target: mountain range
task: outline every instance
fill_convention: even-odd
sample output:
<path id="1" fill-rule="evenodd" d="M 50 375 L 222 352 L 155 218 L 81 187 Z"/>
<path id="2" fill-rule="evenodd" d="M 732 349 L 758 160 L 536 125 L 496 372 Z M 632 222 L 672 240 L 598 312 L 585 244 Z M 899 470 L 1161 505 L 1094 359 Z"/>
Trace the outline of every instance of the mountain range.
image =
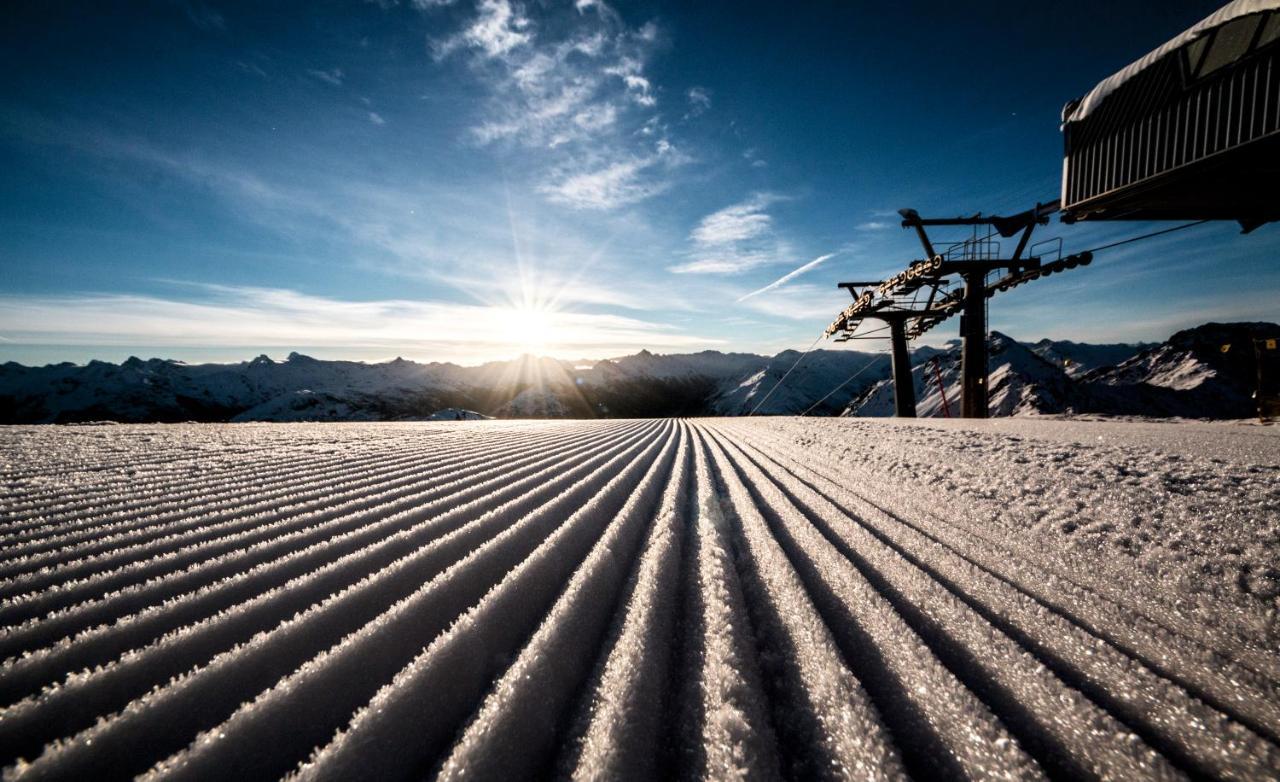
<path id="1" fill-rule="evenodd" d="M 631 417 L 762 414 L 892 415 L 893 399 L 886 353 L 817 349 L 805 355 L 790 350 L 771 356 L 711 351 L 663 356 L 646 351 L 614 359 L 576 362 L 526 356 L 472 367 L 398 359 L 382 363 L 319 360 L 293 352 L 282 362 L 264 356 L 236 364 L 188 364 L 172 360 L 131 358 L 120 364 L 97 361 L 29 367 L 10 362 L 0 366 L 0 423 L 406 420 L 492 417 Z M 1163 344 L 1099 345 L 1047 340 L 1024 344 L 996 331 L 990 335 L 990 400 L 992 415 L 1082 413 L 1240 419 L 1253 415 L 1258 371 L 1252 339 L 1280 339 L 1280 326 L 1270 323 L 1209 324 L 1175 334 Z M 960 351 L 955 341 L 940 348 L 922 347 L 913 352 L 913 373 L 921 417 L 957 413 Z M 1280 373 L 1274 356 L 1263 370 Z"/>
<path id="2" fill-rule="evenodd" d="M 1280 382 L 1280 349 L 1267 349 L 1267 340 L 1280 340 L 1280 326 L 1272 323 L 1211 323 L 1176 333 L 1162 344 L 1098 345 L 1044 340 L 1028 345 L 995 331 L 989 337 L 988 383 L 990 415 L 1086 414 L 1223 419 L 1247 418 L 1257 414 L 1258 365 L 1260 361 L 1270 389 Z M 959 407 L 960 351 L 957 341 L 927 361 L 916 361 L 913 370 L 919 417 L 957 415 Z M 892 382 L 885 379 L 866 388 L 840 414 L 849 416 L 890 416 L 894 410 Z M 1256 351 L 1253 340 L 1260 340 L 1262 351 Z"/>

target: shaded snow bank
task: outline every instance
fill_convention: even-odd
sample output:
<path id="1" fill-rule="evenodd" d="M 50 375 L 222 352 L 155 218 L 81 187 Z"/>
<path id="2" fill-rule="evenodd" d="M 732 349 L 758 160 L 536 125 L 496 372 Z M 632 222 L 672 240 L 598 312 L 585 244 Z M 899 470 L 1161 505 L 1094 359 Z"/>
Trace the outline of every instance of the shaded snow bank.
<path id="1" fill-rule="evenodd" d="M 1139 572 L 1170 593 L 1231 601 L 1254 626 L 1276 640 L 1276 612 L 1280 607 L 1280 428 L 1227 422 L 1155 423 L 1017 419 L 978 421 L 950 420 L 811 421 L 807 419 L 775 419 L 767 423 L 781 435 L 805 449 L 829 453 L 852 486 L 886 486 L 885 502 L 915 496 L 942 516 L 963 518 L 974 528 L 1058 556 L 1068 570 L 1122 583 Z"/>

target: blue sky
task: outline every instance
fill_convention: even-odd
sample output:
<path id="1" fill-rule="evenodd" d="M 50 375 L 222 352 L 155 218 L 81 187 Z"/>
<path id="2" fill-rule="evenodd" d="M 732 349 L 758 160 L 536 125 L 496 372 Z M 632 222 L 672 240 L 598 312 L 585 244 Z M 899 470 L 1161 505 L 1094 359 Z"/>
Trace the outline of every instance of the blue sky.
<path id="1" fill-rule="evenodd" d="M 1059 113 L 1064 102 L 1214 10 L 1213 2 L 943 3 L 622 3 L 490 0 L 273 3 L 160 0 L 134 3 L 18 2 L 7 7 L 0 45 L 0 359 L 34 363 L 136 355 L 226 361 L 296 350 L 327 358 L 481 361 L 530 351 L 569 358 L 713 349 L 769 352 L 808 345 L 848 300 L 835 281 L 890 275 L 920 254 L 913 235 L 899 227 L 895 209 L 910 206 L 927 214 L 1010 213 L 1056 196 L 1061 168 Z M 1030 284 L 993 300 L 990 325 L 1022 339 L 1151 340 L 1210 319 L 1280 319 L 1280 231 L 1273 225 L 1241 237 L 1235 224 L 1212 224 L 1099 255 L 1092 267 Z M 1072 251 L 1159 227 L 1132 223 L 1062 226 L 1045 229 Z M 954 336 L 948 323 L 929 335 L 937 342 Z"/>

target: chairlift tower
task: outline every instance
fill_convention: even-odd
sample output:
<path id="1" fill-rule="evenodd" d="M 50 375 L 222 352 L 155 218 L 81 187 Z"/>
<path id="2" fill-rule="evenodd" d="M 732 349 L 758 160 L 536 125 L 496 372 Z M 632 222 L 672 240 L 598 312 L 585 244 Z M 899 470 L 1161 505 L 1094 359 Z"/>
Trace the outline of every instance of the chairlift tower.
<path id="1" fill-rule="evenodd" d="M 914 209 L 901 210 L 903 227 L 915 229 L 926 256 L 892 279 L 875 283 L 841 283 L 856 299 L 824 332 L 838 341 L 873 338 L 857 332 L 864 319 L 884 321 L 892 334 L 896 415 L 916 415 L 907 342 L 955 314 L 961 314 L 963 417 L 988 417 L 986 301 L 995 294 L 1048 274 L 1091 263 L 1092 250 L 1061 258 L 1045 263 L 1029 243 L 1034 228 L 1060 210 L 1062 222 L 1125 220 L 1236 220 L 1247 233 L 1280 216 L 1280 78 L 1280 0 L 1233 0 L 1189 29 L 1103 81 L 1082 98 L 1069 102 L 1063 110 L 1064 157 L 1061 198 L 1009 217 L 922 218 Z M 973 227 L 974 238 L 937 251 L 928 231 L 929 227 Z M 1019 237 L 1015 252 L 1003 258 L 991 236 Z M 928 287 L 928 299 L 920 308 L 919 293 Z M 986 237 L 976 235 L 980 225 L 992 229 Z M 1003 271 L 1004 275 L 989 284 L 990 274 Z"/>
<path id="2" fill-rule="evenodd" d="M 909 322 L 929 315 L 927 310 L 887 308 L 870 310 L 862 314 L 863 318 L 883 321 L 890 330 L 895 407 L 895 416 L 913 418 L 917 415 L 914 385 L 912 378 L 907 334 Z M 882 284 L 878 282 L 841 282 L 838 287 L 849 289 L 856 302 L 859 298 L 858 287 L 865 287 L 869 291 Z M 838 341 L 862 338 L 850 336 Z"/>
<path id="3" fill-rule="evenodd" d="M 916 408 L 907 341 L 921 335 L 945 319 L 957 314 L 961 316 L 962 363 L 961 416 L 980 419 L 988 416 L 987 367 L 987 300 L 998 293 L 1048 274 L 1090 263 L 1093 256 L 1088 253 L 1043 263 L 1030 243 L 1035 226 L 1046 224 L 1059 205 L 1056 200 L 1008 217 L 979 215 L 950 218 L 922 218 L 914 209 L 901 210 L 903 227 L 916 230 L 927 260 L 913 262 L 905 271 L 888 280 L 877 282 L 846 282 L 838 284 L 851 292 L 855 301 L 825 330 L 825 337 L 836 336 L 836 342 L 874 337 L 857 332 L 862 320 L 884 321 L 889 329 L 893 355 L 895 413 L 900 417 L 915 417 Z M 931 227 L 989 227 L 988 235 L 956 243 L 939 251 L 929 233 Z M 1001 257 L 998 243 L 991 240 L 996 235 L 1018 239 L 1015 251 L 1007 257 Z M 987 282 L 993 272 L 1005 272 L 992 283 Z"/>
<path id="4" fill-rule="evenodd" d="M 1016 274 L 1029 267 L 1032 260 L 1038 269 L 1039 258 L 1022 260 L 1035 226 L 1047 224 L 1050 215 L 1058 210 L 1057 200 L 1009 217 L 975 215 L 971 217 L 941 218 L 922 218 L 914 209 L 901 210 L 903 228 L 915 228 L 927 258 L 938 257 L 926 228 L 942 226 L 987 226 L 1004 238 L 1019 237 L 1017 247 L 1009 258 L 967 257 L 981 255 L 975 243 L 973 252 L 967 252 L 963 242 L 960 246 L 960 259 L 944 259 L 939 268 L 939 275 L 957 274 L 963 282 L 960 327 L 962 346 L 962 370 L 961 416 L 968 418 L 986 418 L 988 414 L 987 361 L 987 277 L 996 270 Z"/>

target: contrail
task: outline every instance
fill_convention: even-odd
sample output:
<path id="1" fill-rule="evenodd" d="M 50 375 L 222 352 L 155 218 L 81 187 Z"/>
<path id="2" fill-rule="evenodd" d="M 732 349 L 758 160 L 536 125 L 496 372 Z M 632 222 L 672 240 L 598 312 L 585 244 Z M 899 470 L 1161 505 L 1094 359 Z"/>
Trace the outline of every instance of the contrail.
<path id="1" fill-rule="evenodd" d="M 797 268 L 775 281 L 766 286 L 740 297 L 736 302 L 741 302 L 747 299 L 776 288 L 816 267 L 837 254 L 838 253 L 829 253 L 818 257 L 811 261 Z"/>

